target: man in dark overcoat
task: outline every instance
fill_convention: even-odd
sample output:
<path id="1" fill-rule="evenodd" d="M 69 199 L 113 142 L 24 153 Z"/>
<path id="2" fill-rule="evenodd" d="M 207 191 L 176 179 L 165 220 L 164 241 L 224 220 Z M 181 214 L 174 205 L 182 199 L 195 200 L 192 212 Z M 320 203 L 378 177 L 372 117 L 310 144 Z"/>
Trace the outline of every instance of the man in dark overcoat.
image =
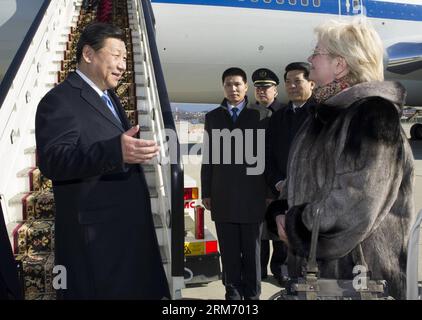
<path id="1" fill-rule="evenodd" d="M 158 148 L 155 142 L 136 138 L 139 127 L 130 127 L 127 117 L 114 91 L 126 68 L 126 51 L 123 31 L 113 26 L 101 23 L 94 23 L 85 28 L 77 45 L 78 70 L 69 74 L 67 79 L 47 93 L 38 106 L 36 117 L 36 138 L 40 169 L 44 175 L 52 180 L 56 207 L 55 232 L 55 250 L 56 264 L 65 267 L 66 280 L 58 292 L 58 297 L 64 299 L 161 299 L 170 295 L 152 219 L 149 194 L 143 170 L 139 165 L 157 156 Z"/>
<path id="2" fill-rule="evenodd" d="M 267 178 L 270 186 L 276 195 L 278 195 L 281 184 L 286 177 L 286 173 L 287 163 L 290 147 L 298 130 L 309 115 L 309 108 L 317 104 L 312 96 L 312 91 L 315 85 L 313 81 L 309 80 L 310 67 L 309 63 L 303 62 L 293 62 L 286 66 L 284 76 L 285 88 L 289 101 L 286 107 L 274 113 L 270 121 L 267 137 L 267 146 L 268 150 L 267 161 Z"/>
<path id="3" fill-rule="evenodd" d="M 226 299 L 259 299 L 261 288 L 260 248 L 261 226 L 265 213 L 267 190 L 264 176 L 265 162 L 265 131 L 268 121 L 268 109 L 255 104 L 249 104 L 246 96 L 247 88 L 246 74 L 241 68 L 229 68 L 223 74 L 222 79 L 225 98 L 219 107 L 207 113 L 205 119 L 203 164 L 201 170 L 202 197 L 205 207 L 211 211 L 211 216 L 216 225 L 217 234 L 219 242 L 223 268 L 223 280 L 226 290 Z"/>

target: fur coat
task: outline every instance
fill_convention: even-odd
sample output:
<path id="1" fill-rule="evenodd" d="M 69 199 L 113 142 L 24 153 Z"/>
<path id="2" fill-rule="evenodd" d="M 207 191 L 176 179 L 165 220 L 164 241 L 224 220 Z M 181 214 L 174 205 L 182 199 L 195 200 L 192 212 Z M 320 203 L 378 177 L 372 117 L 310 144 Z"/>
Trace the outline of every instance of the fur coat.
<path id="1" fill-rule="evenodd" d="M 287 200 L 290 209 L 286 214 L 286 230 L 289 242 L 289 274 L 294 277 L 301 276 L 302 267 L 309 254 L 313 217 L 317 209 L 321 212 L 320 231 L 318 241 L 317 254 L 320 276 L 325 278 L 354 279 L 353 268 L 357 263 L 354 253 L 357 246 L 361 242 L 364 256 L 372 278 L 387 280 L 389 294 L 398 299 L 405 299 L 407 243 L 409 232 L 414 219 L 413 190 L 414 175 L 413 156 L 405 134 L 400 125 L 400 116 L 405 97 L 405 89 L 397 82 L 369 82 L 356 85 L 340 93 L 314 108 L 295 138 L 288 160 L 288 174 L 281 197 Z"/>

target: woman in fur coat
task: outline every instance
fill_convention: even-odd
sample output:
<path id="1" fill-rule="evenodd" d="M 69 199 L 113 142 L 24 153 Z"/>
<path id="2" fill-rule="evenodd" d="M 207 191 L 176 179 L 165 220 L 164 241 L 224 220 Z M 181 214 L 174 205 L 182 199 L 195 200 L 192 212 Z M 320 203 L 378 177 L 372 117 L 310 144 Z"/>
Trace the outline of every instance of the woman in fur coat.
<path id="1" fill-rule="evenodd" d="M 405 299 L 407 240 L 414 217 L 413 192 L 414 169 L 412 152 L 400 124 L 400 117 L 406 94 L 402 84 L 383 81 L 383 49 L 381 41 L 374 29 L 361 20 L 348 23 L 331 21 L 316 28 L 317 44 L 313 53 L 307 60 L 312 64 L 310 78 L 316 82 L 315 97 L 319 103 L 299 131 L 291 148 L 288 163 L 288 176 L 283 185 L 282 198 L 287 200 L 289 210 L 284 214 L 276 216 L 279 237 L 289 244 L 288 266 L 290 277 L 301 277 L 302 267 L 309 254 L 313 218 L 318 209 L 321 217 L 317 253 L 320 276 L 325 278 L 354 279 L 353 269 L 356 264 L 356 251 L 360 244 L 372 280 L 387 280 L 388 293 L 397 299 Z"/>

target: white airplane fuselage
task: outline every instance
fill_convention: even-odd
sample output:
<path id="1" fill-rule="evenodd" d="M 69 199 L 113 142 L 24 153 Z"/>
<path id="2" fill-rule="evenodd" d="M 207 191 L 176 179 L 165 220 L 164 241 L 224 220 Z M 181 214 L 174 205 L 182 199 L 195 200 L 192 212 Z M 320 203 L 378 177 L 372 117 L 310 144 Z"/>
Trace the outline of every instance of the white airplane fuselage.
<path id="1" fill-rule="evenodd" d="M 235 66 L 243 68 L 249 77 L 256 68 L 266 67 L 272 69 L 282 80 L 285 66 L 289 63 L 296 61 L 306 61 L 314 47 L 316 42 L 313 30 L 319 24 L 330 19 L 352 19 L 358 16 L 366 16 L 381 36 L 386 51 L 385 66 L 397 55 L 402 57 L 406 52 L 388 52 L 388 48 L 394 45 L 404 43 L 416 46 L 416 53 L 422 55 L 422 1 L 408 0 L 386 0 L 382 1 L 374 0 L 284 0 L 231 0 L 201 1 L 153 0 L 152 4 L 156 21 L 156 30 L 158 49 L 171 102 L 219 103 L 222 98 L 221 73 L 228 67 Z M 385 71 L 385 77 L 389 80 L 393 79 L 401 81 L 408 91 L 407 105 L 422 105 L 422 68 L 414 68 L 411 72 L 403 73 Z M 286 100 L 283 82 L 279 88 L 282 102 Z M 254 96 L 250 85 L 249 98 Z M 413 55 L 413 62 L 420 60 Z M 319 7 L 313 6 L 320 3 Z"/>

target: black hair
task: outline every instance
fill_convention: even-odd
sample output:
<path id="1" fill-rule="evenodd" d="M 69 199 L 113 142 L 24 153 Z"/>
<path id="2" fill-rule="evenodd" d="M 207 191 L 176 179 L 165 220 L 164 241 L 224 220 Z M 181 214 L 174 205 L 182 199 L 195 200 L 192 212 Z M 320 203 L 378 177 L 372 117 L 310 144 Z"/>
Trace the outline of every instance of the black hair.
<path id="1" fill-rule="evenodd" d="M 245 71 L 240 68 L 236 67 L 232 67 L 225 70 L 222 75 L 222 83 L 224 84 L 226 77 L 233 76 L 241 76 L 244 82 L 247 83 L 247 77 Z"/>
<path id="2" fill-rule="evenodd" d="M 81 62 L 83 46 L 88 45 L 96 51 L 102 48 L 104 44 L 104 41 L 108 38 L 114 38 L 119 39 L 125 42 L 126 39 L 123 30 L 115 26 L 105 23 L 94 22 L 88 25 L 82 32 L 80 36 L 79 40 L 77 44 L 76 55 L 77 63 Z"/>
<path id="3" fill-rule="evenodd" d="M 286 80 L 287 74 L 289 71 L 298 70 L 303 71 L 305 80 L 306 79 L 309 80 L 310 66 L 310 64 L 305 62 L 295 62 L 288 64 L 285 69 L 284 78 L 285 82 Z"/>

